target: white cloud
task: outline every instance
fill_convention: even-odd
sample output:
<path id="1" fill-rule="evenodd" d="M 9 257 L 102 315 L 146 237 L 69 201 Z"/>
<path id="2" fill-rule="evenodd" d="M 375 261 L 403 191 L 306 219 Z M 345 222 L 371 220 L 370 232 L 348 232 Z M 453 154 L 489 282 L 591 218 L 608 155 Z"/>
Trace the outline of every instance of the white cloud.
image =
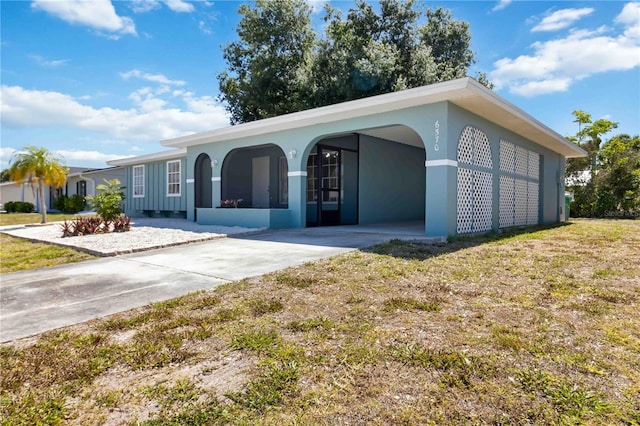
<path id="1" fill-rule="evenodd" d="M 502 58 L 494 63 L 494 69 L 489 73 L 489 77 L 498 90 L 506 88 L 513 93 L 525 96 L 533 96 L 542 94 L 566 91 L 574 83 L 595 74 L 608 72 L 629 70 L 640 66 L 640 36 L 630 36 L 630 29 L 634 27 L 640 19 L 632 17 L 627 4 L 615 21 L 623 25 L 623 34 L 611 35 L 611 30 L 605 27 L 601 27 L 594 31 L 582 30 L 574 30 L 566 37 L 531 44 L 534 53 L 513 58 Z"/>
<path id="2" fill-rule="evenodd" d="M 312 13 L 319 13 L 323 11 L 325 6 L 328 2 L 327 0 L 307 0 L 307 2 L 311 8 Z"/>
<path id="3" fill-rule="evenodd" d="M 594 8 L 585 8 L 575 9 L 564 9 L 556 11 L 543 18 L 541 22 L 532 29 L 533 32 L 548 31 L 554 31 L 569 27 L 571 25 L 582 18 L 591 14 L 594 12 Z"/>
<path id="4" fill-rule="evenodd" d="M 96 151 L 70 150 L 57 150 L 56 153 L 60 155 L 64 158 L 66 162 L 104 162 L 119 159 L 131 157 L 134 155 L 107 154 Z"/>
<path id="5" fill-rule="evenodd" d="M 160 0 L 131 0 L 130 7 L 134 13 L 145 13 L 160 8 L 161 4 Z M 163 0 L 162 2 L 170 9 L 175 12 L 182 13 L 189 13 L 194 11 L 195 7 L 193 4 L 183 0 Z"/>
<path id="6" fill-rule="evenodd" d="M 202 20 L 201 19 L 198 23 L 199 28 L 203 33 L 208 35 L 212 34 L 212 30 L 207 24 L 207 23 Z"/>
<path id="7" fill-rule="evenodd" d="M 30 60 L 31 59 L 39 65 L 45 67 L 58 67 L 64 65 L 69 61 L 67 60 L 48 60 L 43 57 L 39 55 L 29 55 Z"/>
<path id="8" fill-rule="evenodd" d="M 493 7 L 492 11 L 497 11 L 505 9 L 508 5 L 509 6 L 512 1 L 513 0 L 499 0 L 495 6 Z"/>
<path id="9" fill-rule="evenodd" d="M 13 156 L 16 151 L 14 148 L 6 147 L 0 147 L 0 168 L 3 169 L 7 168 Z"/>
<path id="10" fill-rule="evenodd" d="M 78 99 L 63 93 L 48 91 L 30 90 L 17 86 L 2 85 L 0 103 L 0 115 L 3 127 L 14 128 L 30 128 L 56 126 L 84 130 L 129 141 L 157 141 L 209 130 L 229 125 L 226 110 L 211 97 L 197 97 L 188 91 L 169 101 L 155 97 L 151 90 L 136 91 L 131 95 L 135 105 L 129 109 L 118 109 L 106 107 L 98 108 L 83 104 Z"/>
<path id="11" fill-rule="evenodd" d="M 189 13 L 194 11 L 195 7 L 190 3 L 186 2 L 182 0 L 165 0 L 164 2 L 167 7 L 175 12 L 184 13 Z"/>
<path id="12" fill-rule="evenodd" d="M 159 83 L 167 85 L 173 85 L 182 86 L 186 84 L 186 82 L 179 80 L 171 80 L 165 76 L 161 74 L 153 74 L 145 73 L 136 69 L 134 69 L 127 72 L 123 72 L 119 74 L 123 79 L 127 80 L 132 77 L 141 79 L 146 80 L 152 82 Z"/>
<path id="13" fill-rule="evenodd" d="M 160 7 L 160 2 L 157 0 L 130 0 L 130 5 L 131 10 L 135 13 L 145 13 L 156 9 Z"/>
<path id="14" fill-rule="evenodd" d="M 131 18 L 118 16 L 113 5 L 110 0 L 94 0 L 90 1 L 82 0 L 67 0 L 61 1 L 39 0 L 34 0 L 30 5 L 35 9 L 40 9 L 69 23 L 74 24 L 87 26 L 99 31 L 106 31 L 110 33 L 123 34 L 131 34 L 136 35 L 136 31 L 134 23 Z M 111 38 L 118 38 L 119 36 L 112 35 Z"/>
<path id="15" fill-rule="evenodd" d="M 634 2 L 626 4 L 620 14 L 615 18 L 615 22 L 622 25 L 626 27 L 625 36 L 632 38 L 640 38 L 640 2 Z"/>

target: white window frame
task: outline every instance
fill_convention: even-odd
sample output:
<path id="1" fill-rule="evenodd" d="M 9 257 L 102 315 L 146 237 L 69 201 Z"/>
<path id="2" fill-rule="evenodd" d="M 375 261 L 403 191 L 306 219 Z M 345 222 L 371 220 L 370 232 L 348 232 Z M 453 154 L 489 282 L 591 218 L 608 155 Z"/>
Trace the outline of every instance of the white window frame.
<path id="1" fill-rule="evenodd" d="M 170 160 L 166 162 L 166 197 L 177 197 L 181 196 L 181 188 L 182 190 L 181 181 L 181 160 Z M 174 164 L 176 162 L 178 166 L 177 171 L 170 171 L 170 164 Z M 174 176 L 177 175 L 177 181 L 170 181 L 170 176 Z M 177 188 L 177 192 L 171 192 L 172 185 L 175 185 Z"/>
<path id="2" fill-rule="evenodd" d="M 132 188 L 133 194 L 132 198 L 144 198 L 145 194 L 145 165 L 136 165 L 132 167 L 132 181 L 133 183 Z M 141 170 L 141 184 L 136 184 L 136 170 Z M 139 188 L 142 190 L 138 193 Z"/>

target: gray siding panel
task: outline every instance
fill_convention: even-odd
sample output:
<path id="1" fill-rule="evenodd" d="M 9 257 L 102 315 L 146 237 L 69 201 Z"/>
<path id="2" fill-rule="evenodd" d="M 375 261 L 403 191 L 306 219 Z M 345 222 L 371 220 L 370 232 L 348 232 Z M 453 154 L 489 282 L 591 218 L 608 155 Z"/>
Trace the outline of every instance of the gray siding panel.
<path id="1" fill-rule="evenodd" d="M 166 160 L 140 164 L 145 166 L 145 197 L 133 198 L 133 166 L 128 166 L 126 175 L 127 189 L 127 198 L 125 202 L 125 210 L 128 215 L 134 216 L 138 216 L 143 212 L 186 212 L 186 158 L 181 159 L 181 196 L 166 196 L 167 191 Z"/>

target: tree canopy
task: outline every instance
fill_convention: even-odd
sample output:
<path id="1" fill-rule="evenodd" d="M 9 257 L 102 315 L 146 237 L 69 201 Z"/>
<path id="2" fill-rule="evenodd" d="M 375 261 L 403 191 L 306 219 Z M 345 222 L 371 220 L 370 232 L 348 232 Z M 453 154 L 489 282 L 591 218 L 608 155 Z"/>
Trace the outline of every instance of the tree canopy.
<path id="1" fill-rule="evenodd" d="M 449 11 L 441 8 L 421 10 L 415 0 L 379 0 L 379 12 L 366 0 L 358 0 L 345 15 L 338 9 L 326 4 L 324 34 L 319 35 L 311 26 L 311 10 L 306 0 L 258 0 L 254 5 L 241 5 L 239 12 L 242 17 L 237 29 L 239 40 L 222 47 L 228 70 L 218 74 L 221 98 L 226 104 L 234 124 L 424 85 L 465 76 L 476 58 L 470 48 L 469 23 L 454 19 Z M 479 81 L 492 88 L 485 75 L 478 75 Z"/>
<path id="2" fill-rule="evenodd" d="M 618 127 L 618 123 L 604 119 L 592 120 L 591 115 L 581 110 L 573 111 L 578 128 L 576 135 L 567 138 L 587 151 L 587 156 L 582 158 L 569 159 L 566 171 L 568 189 L 574 193 L 574 201 L 571 206 L 571 215 L 587 217 L 640 217 L 640 136 L 631 136 L 624 134 L 616 135 L 606 141 L 602 140 L 605 135 Z"/>
<path id="3" fill-rule="evenodd" d="M 9 171 L 11 178 L 14 182 L 22 182 L 26 181 L 37 188 L 37 195 L 39 202 L 40 210 L 42 217 L 42 223 L 46 223 L 46 216 L 47 212 L 44 194 L 44 186 L 49 185 L 53 187 L 61 187 L 66 181 L 68 173 L 68 169 L 64 164 L 63 159 L 57 157 L 45 148 L 32 146 L 26 146 L 23 150 L 15 153 L 10 164 Z"/>

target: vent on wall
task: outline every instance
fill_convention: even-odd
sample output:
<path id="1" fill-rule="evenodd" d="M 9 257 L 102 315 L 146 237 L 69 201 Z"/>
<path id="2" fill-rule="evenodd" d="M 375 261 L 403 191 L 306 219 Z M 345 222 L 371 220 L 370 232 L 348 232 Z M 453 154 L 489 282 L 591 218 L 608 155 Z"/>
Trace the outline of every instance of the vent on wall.
<path id="1" fill-rule="evenodd" d="M 499 224 L 500 228 L 513 226 L 532 225 L 539 223 L 538 211 L 539 201 L 539 177 L 540 157 L 538 153 L 516 145 L 505 140 L 500 140 L 500 169 Z"/>
<path id="2" fill-rule="evenodd" d="M 493 179 L 492 170 L 493 164 L 490 143 L 485 133 L 475 127 L 466 126 L 459 137 L 457 158 L 458 162 L 457 183 L 457 234 L 488 231 L 492 228 L 492 193 Z"/>

